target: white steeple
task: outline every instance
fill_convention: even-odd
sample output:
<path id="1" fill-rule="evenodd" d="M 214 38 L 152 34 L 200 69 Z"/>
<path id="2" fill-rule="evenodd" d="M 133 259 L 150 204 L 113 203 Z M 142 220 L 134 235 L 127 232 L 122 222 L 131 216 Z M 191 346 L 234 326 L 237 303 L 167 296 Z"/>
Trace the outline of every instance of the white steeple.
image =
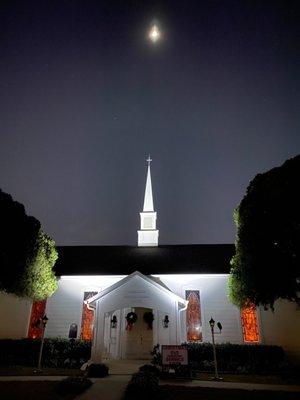
<path id="1" fill-rule="evenodd" d="M 151 177 L 150 164 L 152 160 L 149 155 L 147 160 L 148 164 L 147 178 L 146 183 L 145 193 L 144 200 L 143 212 L 153 212 L 154 210 L 153 202 L 152 187 Z"/>
<path id="2" fill-rule="evenodd" d="M 151 173 L 151 169 L 150 164 L 152 160 L 149 155 L 147 160 L 148 164 L 147 176 L 145 192 L 143 210 L 140 214 L 141 222 L 141 227 L 138 231 L 138 246 L 158 246 L 158 238 L 159 232 L 156 228 L 156 224 L 157 214 L 154 210 L 152 190 Z"/>

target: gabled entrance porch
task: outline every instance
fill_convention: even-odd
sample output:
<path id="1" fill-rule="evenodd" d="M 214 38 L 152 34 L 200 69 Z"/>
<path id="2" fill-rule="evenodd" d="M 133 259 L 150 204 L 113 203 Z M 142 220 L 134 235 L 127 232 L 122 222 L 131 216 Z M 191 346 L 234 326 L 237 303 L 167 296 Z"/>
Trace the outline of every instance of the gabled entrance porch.
<path id="1" fill-rule="evenodd" d="M 156 279 L 142 274 L 137 271 L 86 301 L 88 306 L 95 308 L 95 314 L 94 335 L 92 347 L 92 362 L 99 362 L 105 359 L 150 359 L 150 352 L 155 344 L 178 344 L 186 340 L 185 333 L 181 330 L 182 325 L 180 311 L 185 310 L 187 305 L 187 301 L 176 295 Z M 144 314 L 153 312 L 153 322 L 151 330 L 145 321 Z M 127 318 L 130 313 L 134 313 L 137 317 L 135 322 L 129 328 Z M 166 327 L 164 321 L 166 316 L 169 321 Z"/>

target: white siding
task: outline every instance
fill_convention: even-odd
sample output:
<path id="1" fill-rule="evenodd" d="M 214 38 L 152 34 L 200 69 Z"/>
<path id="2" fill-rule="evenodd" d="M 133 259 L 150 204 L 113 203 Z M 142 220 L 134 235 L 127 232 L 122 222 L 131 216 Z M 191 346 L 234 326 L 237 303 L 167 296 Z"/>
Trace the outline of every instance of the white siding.
<path id="1" fill-rule="evenodd" d="M 211 334 L 208 321 L 212 316 L 217 321 L 221 322 L 223 326 L 222 334 L 216 336 L 216 342 L 242 343 L 242 336 L 239 310 L 229 302 L 227 295 L 227 275 L 199 275 L 156 275 L 169 289 L 181 297 L 185 298 L 185 290 L 199 290 L 200 294 L 203 334 L 203 341 L 211 341 Z M 57 292 L 47 301 L 47 307 L 46 311 L 49 318 L 46 333 L 46 337 L 67 337 L 70 324 L 75 323 L 78 325 L 78 335 L 80 335 L 80 331 L 82 311 L 82 304 L 84 291 L 99 291 L 104 289 L 115 283 L 123 278 L 122 276 L 78 276 L 68 277 L 66 276 L 61 278 Z M 185 315 L 184 311 L 181 316 L 183 325 L 182 330 L 182 340 L 186 340 Z"/>
<path id="2" fill-rule="evenodd" d="M 273 313 L 271 310 L 264 310 L 261 306 L 260 311 L 261 331 L 263 342 L 266 344 L 282 346 L 290 357 L 300 361 L 300 308 L 294 303 L 282 300 L 275 302 L 275 309 Z"/>
<path id="3" fill-rule="evenodd" d="M 46 313 L 49 319 L 45 334 L 46 337 L 56 337 L 67 338 L 69 333 L 69 328 L 72 323 L 78 324 L 78 338 L 80 334 L 84 291 L 99 291 L 111 285 L 122 278 L 115 276 L 111 277 L 93 276 L 63 276 L 59 281 L 58 290 L 47 300 Z"/>
<path id="4" fill-rule="evenodd" d="M 229 302 L 227 294 L 227 283 L 228 275 L 216 275 L 201 274 L 197 275 L 157 275 L 166 286 L 175 293 L 184 298 L 186 290 L 199 290 L 200 294 L 200 299 L 202 319 L 202 323 L 203 341 L 211 342 L 211 330 L 208 322 L 212 316 L 215 321 L 220 321 L 223 327 L 222 333 L 216 335 L 216 342 L 222 342 L 241 343 L 242 339 L 242 334 L 239 309 Z M 186 329 L 185 324 L 185 318 L 183 318 L 184 331 Z"/>
<path id="5" fill-rule="evenodd" d="M 17 339 L 27 337 L 29 321 L 30 317 L 32 303 L 29 300 L 21 299 L 13 295 L 9 295 L 2 292 L 0 292 L 0 338 L 6 338 Z"/>

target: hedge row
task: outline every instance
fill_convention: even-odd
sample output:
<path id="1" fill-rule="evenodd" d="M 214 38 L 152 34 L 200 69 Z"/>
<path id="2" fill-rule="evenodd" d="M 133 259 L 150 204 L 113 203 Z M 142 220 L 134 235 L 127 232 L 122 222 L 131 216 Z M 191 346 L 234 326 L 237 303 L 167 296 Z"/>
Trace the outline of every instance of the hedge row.
<path id="1" fill-rule="evenodd" d="M 243 345 L 226 343 L 216 345 L 218 365 L 220 371 L 237 372 L 253 372 L 257 373 L 274 372 L 281 372 L 287 365 L 285 354 L 282 348 L 278 346 L 260 345 Z M 60 339 L 45 339 L 42 361 L 42 365 L 46 367 L 58 367 L 77 368 L 90 359 L 91 349 L 91 341 Z M 26 339 L 17 340 L 7 339 L 2 339 L 0 342 L 0 365 L 11 366 L 17 365 L 28 366 L 36 366 L 40 347 L 40 340 Z M 213 352 L 211 343 L 187 343 L 189 363 L 192 368 L 204 371 L 213 371 Z M 156 360 L 158 364 L 161 358 L 160 353 Z"/>
<path id="2" fill-rule="evenodd" d="M 217 344 L 216 347 L 217 359 L 219 370 L 231 372 L 253 372 L 257 373 L 272 372 L 278 372 L 287 366 L 287 362 L 285 354 L 282 348 L 278 346 L 254 344 L 249 345 L 245 344 L 242 345 L 238 344 L 225 343 L 223 344 Z M 213 351 L 211 343 L 187 343 L 189 362 L 191 367 L 205 371 L 213 370 Z"/>
<path id="3" fill-rule="evenodd" d="M 42 365 L 46 367 L 56 367 L 77 368 L 90 359 L 91 349 L 91 341 L 60 339 L 45 339 L 44 344 L 42 361 Z M 0 365 L 11 366 L 19 365 L 32 367 L 37 365 L 41 341 L 37 339 L 22 339 L 18 340 L 8 339 L 0 339 Z"/>
<path id="4" fill-rule="evenodd" d="M 216 345 L 217 360 L 219 370 L 225 372 L 238 372 L 261 373 L 281 372 L 289 366 L 284 352 L 282 348 L 278 346 L 254 344 L 255 345 L 223 343 Z M 212 343 L 184 343 L 188 350 L 189 367 L 194 370 L 209 371 L 209 372 L 214 370 Z M 153 357 L 152 363 L 156 365 L 162 365 L 162 359 L 160 351 L 160 346 L 156 345 L 151 353 Z"/>

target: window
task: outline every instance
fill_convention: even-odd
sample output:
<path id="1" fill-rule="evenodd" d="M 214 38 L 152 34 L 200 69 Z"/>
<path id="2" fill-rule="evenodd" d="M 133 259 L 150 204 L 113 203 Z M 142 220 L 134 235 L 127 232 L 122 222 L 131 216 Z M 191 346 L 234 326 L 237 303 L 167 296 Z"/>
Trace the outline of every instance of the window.
<path id="1" fill-rule="evenodd" d="M 42 337 L 43 332 L 43 328 L 41 324 L 41 319 L 45 314 L 46 304 L 46 300 L 42 300 L 44 301 L 34 301 L 32 305 L 30 320 L 28 332 L 28 338 L 34 339 L 38 339 Z"/>
<path id="2" fill-rule="evenodd" d="M 153 229 L 153 227 L 152 218 L 150 217 L 144 217 L 144 224 L 143 229 Z"/>
<path id="3" fill-rule="evenodd" d="M 256 306 L 252 304 L 249 304 L 241 309 L 241 319 L 243 334 L 243 338 L 244 342 L 249 342 L 249 343 L 253 342 L 255 343 L 259 342 L 259 338 L 258 323 L 257 319 Z"/>
<path id="4" fill-rule="evenodd" d="M 201 316 L 200 299 L 200 295 L 198 290 L 186 290 L 186 300 L 189 301 L 186 313 L 187 333 L 187 340 L 193 342 L 198 341 L 202 341 L 202 329 Z"/>
<path id="5" fill-rule="evenodd" d="M 68 338 L 71 339 L 76 339 L 77 337 L 77 325 L 78 324 L 74 323 L 70 325 L 69 329 L 69 333 Z"/>
<path id="6" fill-rule="evenodd" d="M 93 331 L 94 319 L 94 311 L 89 309 L 85 303 L 84 302 L 85 301 L 97 294 L 97 292 L 93 291 L 89 292 L 84 292 L 83 304 L 82 315 L 81 329 L 81 333 L 80 338 L 84 340 L 92 340 Z"/>

